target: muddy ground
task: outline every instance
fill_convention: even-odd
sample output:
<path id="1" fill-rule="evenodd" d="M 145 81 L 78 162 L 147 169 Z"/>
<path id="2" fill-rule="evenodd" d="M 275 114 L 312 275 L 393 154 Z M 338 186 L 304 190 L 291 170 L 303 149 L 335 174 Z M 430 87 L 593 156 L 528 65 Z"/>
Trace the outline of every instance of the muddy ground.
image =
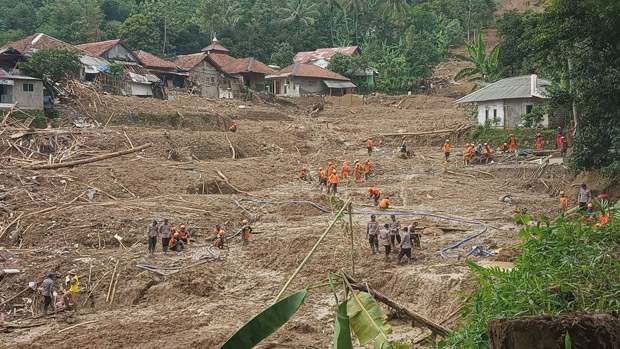
<path id="1" fill-rule="evenodd" d="M 325 193 L 316 186 L 317 168 L 332 161 L 338 166 L 367 158 L 364 140 L 372 135 L 377 150 L 370 158 L 375 172 L 369 182 L 342 182 L 338 198 L 352 198 L 354 211 L 364 213 L 354 215 L 355 277 L 421 314 L 453 329 L 463 300 L 462 295 L 476 287 L 463 257 L 474 245 L 503 249 L 497 259 L 508 260 L 515 255 L 518 227 L 513 224 L 514 211 L 526 207 L 531 214 L 557 215 L 555 194 L 562 188 L 574 198 L 576 191 L 563 165 L 547 166 L 538 178 L 539 165 L 506 163 L 462 168 L 460 161 L 463 147 L 454 133 L 408 137 L 412 158 L 402 159 L 397 156 L 398 138 L 384 133 L 456 130 L 471 123 L 449 98 L 421 96 L 400 97 L 374 96 L 365 107 L 345 108 L 328 107 L 316 116 L 308 114 L 317 99 L 298 99 L 286 102 L 194 100 L 187 108 L 175 103 L 174 112 L 183 115 L 183 123 L 172 125 L 144 116 L 137 125 L 128 123 L 121 107 L 107 127 L 103 127 L 112 96 L 102 96 L 104 102 L 84 107 L 94 119 L 102 119 L 100 127 L 73 130 L 60 138 L 65 148 L 53 153 L 53 161 L 72 161 L 153 142 L 153 146 L 133 154 L 69 168 L 50 170 L 29 170 L 30 165 L 50 160 L 43 147 L 50 139 L 42 133 L 34 139 L 9 137 L 19 130 L 4 130 L 0 185 L 7 196 L 2 199 L 0 253 L 9 260 L 0 263 L 0 269 L 17 268 L 21 273 L 6 275 L 0 283 L 0 296 L 5 300 L 23 290 L 31 280 L 40 283 L 47 272 L 65 273 L 76 268 L 81 280 L 80 308 L 77 314 L 62 311 L 54 317 L 27 319 L 27 312 L 5 317 L 6 324 L 16 319 L 38 327 L 4 329 L 2 346 L 14 348 L 46 348 L 50 343 L 92 348 L 216 347 L 270 303 L 333 217 L 304 204 L 266 205 L 243 203 L 256 219 L 250 245 L 242 247 L 240 239 L 231 240 L 229 250 L 216 251 L 219 260 L 189 268 L 165 278 L 135 266 L 139 264 L 186 267 L 209 255 L 206 240 L 218 223 L 228 232 L 236 231 L 247 216 L 234 202 L 242 198 L 269 200 L 310 200 L 330 209 Z M 443 227 L 443 233 L 424 236 L 411 264 L 397 265 L 393 255 L 386 263 L 381 254 L 371 255 L 365 235 L 365 224 L 374 208 L 365 189 L 376 186 L 393 202 L 389 212 L 424 212 L 486 222 L 489 231 L 449 253 L 453 258 L 442 258 L 438 251 L 479 231 L 476 226 L 424 217 L 401 218 L 403 224 L 416 220 L 422 227 Z M 289 323 L 263 342 L 260 348 L 331 348 L 335 303 L 329 287 L 311 291 L 305 304 Z M 350 240 L 338 223 L 293 283 L 289 292 L 326 281 L 327 273 L 351 269 Z M 157 252 L 153 257 L 147 256 L 146 226 L 154 219 L 169 218 L 174 226 L 186 224 L 195 241 L 183 254 Z M 391 317 L 395 340 L 406 343 L 426 338 L 431 332 L 423 327 L 412 328 L 410 320 L 383 308 Z M 446 137 L 453 137 L 454 157 L 445 163 L 441 146 Z M 303 166 L 308 167 L 313 183 L 296 180 Z M 230 121 L 239 123 L 238 133 L 227 132 Z M 170 107 L 155 100 L 151 112 Z M 64 328 L 87 321 L 94 322 L 59 333 Z M 5 310 L 28 301 L 18 297 Z M 41 153 L 28 156 L 35 143 Z M 510 204 L 499 200 L 508 193 L 512 199 Z M 70 114 L 59 122 L 70 125 Z M 200 110 L 209 110 L 209 118 L 203 118 Z M 115 233 L 123 238 L 123 247 L 114 237 Z M 472 260 L 489 259 L 473 255 Z M 232 159 L 232 144 L 237 158 Z"/>

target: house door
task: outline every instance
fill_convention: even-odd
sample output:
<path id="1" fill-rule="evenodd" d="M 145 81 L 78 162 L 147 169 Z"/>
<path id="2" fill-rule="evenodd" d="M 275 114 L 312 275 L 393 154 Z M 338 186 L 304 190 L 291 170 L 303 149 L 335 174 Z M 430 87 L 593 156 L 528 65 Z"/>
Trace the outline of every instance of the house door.
<path id="1" fill-rule="evenodd" d="M 13 86 L 9 85 L 0 85 L 0 103 L 5 103 L 12 104 L 13 102 Z"/>

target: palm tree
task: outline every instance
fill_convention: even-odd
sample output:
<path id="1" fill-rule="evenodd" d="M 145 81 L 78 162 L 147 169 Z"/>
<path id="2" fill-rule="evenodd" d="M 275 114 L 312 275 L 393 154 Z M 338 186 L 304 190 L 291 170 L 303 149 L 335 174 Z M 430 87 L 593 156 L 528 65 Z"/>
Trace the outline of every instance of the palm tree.
<path id="1" fill-rule="evenodd" d="M 404 0 L 387 0 L 379 7 L 378 13 L 381 18 L 385 20 L 389 19 L 396 20 L 400 19 L 410 8 L 409 4 Z"/>
<path id="2" fill-rule="evenodd" d="M 333 47 L 334 45 L 334 10 L 337 9 L 341 9 L 341 1 L 339 0 L 324 0 L 324 4 L 325 4 L 329 11 L 330 21 L 330 29 L 331 41 Z"/>
<path id="3" fill-rule="evenodd" d="M 354 12 L 355 14 L 355 42 L 357 46 L 359 44 L 358 37 L 358 20 L 359 14 L 368 11 L 369 7 L 367 0 L 343 0 L 343 7 Z"/>
<path id="4" fill-rule="evenodd" d="M 476 81 L 495 82 L 501 77 L 502 71 L 498 69 L 498 64 L 499 46 L 495 47 L 487 57 L 486 52 L 486 45 L 483 39 L 482 33 L 479 33 L 478 38 L 478 42 L 476 46 L 470 43 L 467 43 L 467 48 L 470 56 L 456 55 L 456 57 L 460 60 L 473 63 L 475 67 L 470 67 L 464 68 L 456 74 L 454 80 L 457 81 L 465 78 L 469 78 L 468 81 L 472 82 Z M 473 86 L 472 91 L 476 89 L 476 85 Z"/>
<path id="5" fill-rule="evenodd" d="M 282 17 L 282 22 L 287 23 L 297 23 L 298 35 L 302 25 L 309 26 L 313 25 L 320 13 L 318 9 L 319 5 L 318 3 L 312 3 L 308 0 L 288 0 L 286 7 L 280 8 L 275 12 Z"/>

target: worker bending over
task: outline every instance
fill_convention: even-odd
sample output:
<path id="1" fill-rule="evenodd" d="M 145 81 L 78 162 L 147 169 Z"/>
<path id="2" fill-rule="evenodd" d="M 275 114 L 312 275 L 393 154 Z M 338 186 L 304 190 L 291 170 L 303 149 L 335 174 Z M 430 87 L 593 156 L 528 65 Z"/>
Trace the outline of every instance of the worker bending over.
<path id="1" fill-rule="evenodd" d="M 184 250 L 185 250 L 185 244 L 181 239 L 180 234 L 177 232 L 172 235 L 169 244 L 169 249 L 172 251 L 180 252 Z"/>
<path id="2" fill-rule="evenodd" d="M 236 123 L 232 123 L 234 124 L 230 126 L 229 129 L 230 132 L 236 132 L 237 128 L 238 127 Z"/>
<path id="3" fill-rule="evenodd" d="M 377 205 L 379 204 L 379 199 L 381 195 L 381 193 L 378 189 L 374 188 L 368 188 L 368 192 L 371 198 L 374 200 L 374 204 Z"/>
<path id="4" fill-rule="evenodd" d="M 371 221 L 367 223 L 367 230 L 368 240 L 371 248 L 372 254 L 374 254 L 379 251 L 378 250 L 378 244 L 377 235 L 379 227 L 377 222 L 376 221 L 376 217 L 375 215 L 371 215 Z"/>
<path id="5" fill-rule="evenodd" d="M 379 208 L 382 210 L 387 210 L 389 208 L 390 202 L 389 198 L 384 198 L 386 199 L 382 199 L 379 204 Z"/>
<path id="6" fill-rule="evenodd" d="M 186 229 L 186 226 L 182 224 L 181 226 L 180 224 L 179 230 L 180 240 L 186 245 L 190 245 L 190 238 L 189 234 Z"/>
<path id="7" fill-rule="evenodd" d="M 213 236 L 211 239 L 213 245 L 214 245 L 221 249 L 225 246 L 225 242 L 226 234 L 219 224 L 217 224 L 214 231 Z"/>
<path id="8" fill-rule="evenodd" d="M 328 176 L 326 171 L 321 167 L 319 169 L 319 186 L 327 187 Z"/>

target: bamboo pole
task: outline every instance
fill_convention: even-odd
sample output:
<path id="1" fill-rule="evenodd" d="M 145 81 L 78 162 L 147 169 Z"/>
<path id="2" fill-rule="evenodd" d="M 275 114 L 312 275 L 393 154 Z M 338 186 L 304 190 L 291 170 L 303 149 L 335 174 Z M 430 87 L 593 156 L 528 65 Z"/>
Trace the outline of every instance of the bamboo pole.
<path id="1" fill-rule="evenodd" d="M 352 208 L 352 203 L 349 203 L 348 207 L 349 223 L 350 240 L 351 244 L 351 256 L 352 264 L 351 268 L 352 270 L 352 274 L 355 275 L 355 257 L 353 229 Z"/>
<path id="2" fill-rule="evenodd" d="M 88 321 L 71 326 L 68 327 L 58 331 L 58 334 L 80 326 L 93 323 L 98 321 L 100 320 L 90 320 L 92 321 Z"/>
<path id="3" fill-rule="evenodd" d="M 338 220 L 338 218 L 342 213 L 347 208 L 351 201 L 350 197 L 344 204 L 334 218 L 325 231 L 318 240 L 313 247 L 299 265 L 295 271 L 287 281 L 274 300 L 273 303 L 274 305 L 278 301 L 307 262 L 327 235 L 331 229 L 335 224 Z"/>

